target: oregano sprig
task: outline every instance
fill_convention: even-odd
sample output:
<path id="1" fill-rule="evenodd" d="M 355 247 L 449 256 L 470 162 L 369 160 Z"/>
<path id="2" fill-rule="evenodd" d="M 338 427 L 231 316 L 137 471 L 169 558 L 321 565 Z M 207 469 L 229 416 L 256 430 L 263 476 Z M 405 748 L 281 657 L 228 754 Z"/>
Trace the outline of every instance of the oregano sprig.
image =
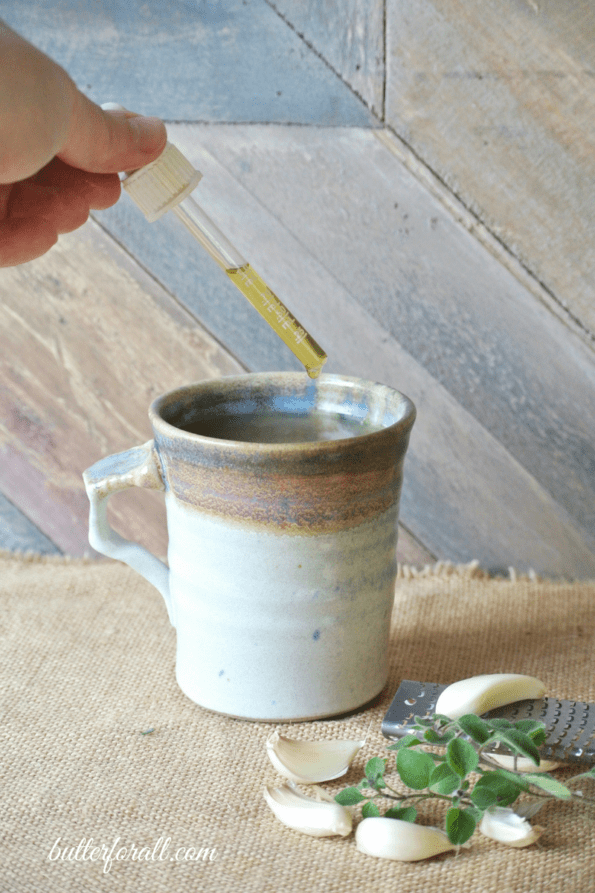
<path id="1" fill-rule="evenodd" d="M 381 816 L 415 822 L 418 816 L 418 808 L 425 800 L 440 799 L 449 802 L 445 817 L 445 831 L 451 843 L 457 845 L 463 844 L 471 837 L 486 811 L 498 807 L 511 807 L 524 792 L 533 798 L 588 803 L 594 801 L 568 786 L 583 778 L 595 778 L 595 767 L 563 783 L 547 773 L 519 772 L 516 767 L 518 757 L 525 757 L 538 768 L 540 764 L 539 748 L 546 740 L 545 724 L 532 720 L 520 720 L 514 723 L 501 718 L 486 720 L 474 714 L 468 714 L 454 720 L 438 713 L 430 717 L 416 717 L 413 727 L 422 738 L 410 733 L 387 747 L 395 753 L 394 768 L 401 782 L 408 790 L 403 792 L 394 788 L 388 780 L 390 758 L 373 757 L 366 764 L 364 778 L 355 786 L 347 787 L 334 797 L 343 806 L 362 804 L 362 817 Z M 505 747 L 514 756 L 514 768 L 510 770 L 497 765 L 493 752 L 495 747 Z M 440 748 L 439 752 L 420 749 L 427 745 Z M 389 801 L 389 808 L 381 810 L 382 801 Z"/>

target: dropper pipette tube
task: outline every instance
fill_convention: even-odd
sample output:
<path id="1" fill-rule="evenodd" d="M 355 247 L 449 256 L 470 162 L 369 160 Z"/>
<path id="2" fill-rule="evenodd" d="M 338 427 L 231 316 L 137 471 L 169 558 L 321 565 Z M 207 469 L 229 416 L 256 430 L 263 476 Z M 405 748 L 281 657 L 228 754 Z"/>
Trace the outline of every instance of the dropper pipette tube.
<path id="1" fill-rule="evenodd" d="M 190 195 L 200 179 L 200 174 L 173 144 L 168 143 L 162 155 L 154 162 L 126 176 L 122 185 L 143 211 L 148 220 L 153 221 L 170 209 L 225 272 L 230 279 L 301 362 L 310 377 L 317 378 L 328 356 L 221 231 Z"/>
<path id="2" fill-rule="evenodd" d="M 189 195 L 172 209 L 174 213 L 226 273 L 229 278 L 267 322 L 304 366 L 310 377 L 316 378 L 327 358 L 323 350 L 274 293 L 207 215 Z"/>

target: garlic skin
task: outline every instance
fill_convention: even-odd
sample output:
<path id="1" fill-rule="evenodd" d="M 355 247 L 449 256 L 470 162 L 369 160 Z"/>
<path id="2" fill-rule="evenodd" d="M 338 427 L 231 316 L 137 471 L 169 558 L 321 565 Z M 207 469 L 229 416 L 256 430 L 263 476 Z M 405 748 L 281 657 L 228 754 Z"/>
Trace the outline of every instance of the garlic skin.
<path id="1" fill-rule="evenodd" d="M 358 850 L 368 855 L 398 861 L 409 862 L 427 859 L 446 851 L 456 849 L 455 845 L 450 842 L 445 832 L 437 828 L 423 826 L 397 819 L 381 817 L 364 818 L 357 827 L 355 837 Z"/>
<path id="2" fill-rule="evenodd" d="M 457 719 L 466 714 L 480 715 L 496 708 L 521 700 L 543 698 L 546 690 L 544 683 L 534 677 L 520 674 L 487 674 L 468 678 L 454 683 L 446 688 L 439 697 L 434 712 L 445 715 L 452 719 Z"/>
<path id="3" fill-rule="evenodd" d="M 517 756 L 516 771 L 520 772 L 545 773 L 551 772 L 562 764 L 558 762 L 549 760 L 541 760 L 538 767 L 529 759 L 525 757 Z M 514 771 L 515 767 L 514 758 L 513 754 L 501 754 L 494 752 L 490 752 L 486 754 L 491 761 L 508 770 Z"/>
<path id="4" fill-rule="evenodd" d="M 316 800 L 298 791 L 291 781 L 279 787 L 264 786 L 264 798 L 276 817 L 284 824 L 292 829 L 314 837 L 343 836 L 349 835 L 352 830 L 352 814 L 344 807 L 332 800 Z"/>
<path id="5" fill-rule="evenodd" d="M 352 761 L 364 743 L 364 740 L 312 741 L 297 740 L 281 735 L 275 730 L 266 742 L 267 753 L 274 767 L 280 774 L 294 782 L 302 784 L 314 784 L 339 778 L 347 772 Z"/>
<path id="6" fill-rule="evenodd" d="M 527 820 L 517 814 L 511 808 L 492 807 L 485 811 L 479 826 L 480 832 L 492 839 L 510 846 L 519 848 L 529 846 L 539 838 L 543 832 L 544 828 L 540 826 L 531 826 Z"/>

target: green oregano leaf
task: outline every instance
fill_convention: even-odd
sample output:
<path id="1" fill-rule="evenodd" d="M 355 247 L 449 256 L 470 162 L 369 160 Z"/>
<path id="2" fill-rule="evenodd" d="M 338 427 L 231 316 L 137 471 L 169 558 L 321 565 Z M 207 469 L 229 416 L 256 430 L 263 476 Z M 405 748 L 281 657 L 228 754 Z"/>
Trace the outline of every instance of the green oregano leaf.
<path id="1" fill-rule="evenodd" d="M 415 735 L 407 734 L 402 738 L 387 747 L 387 749 L 395 751 L 416 745 L 420 743 L 420 740 Z"/>
<path id="2" fill-rule="evenodd" d="M 403 821 L 414 822 L 417 816 L 417 810 L 412 805 L 407 807 L 397 807 L 388 809 L 384 814 L 385 817 L 399 819 Z"/>
<path id="3" fill-rule="evenodd" d="M 514 752 L 518 753 L 528 758 L 537 766 L 539 766 L 540 760 L 540 754 L 535 744 L 529 736 L 522 732 L 516 729 L 512 729 L 499 733 L 499 739 Z"/>
<path id="4" fill-rule="evenodd" d="M 373 801 L 368 801 L 363 805 L 362 810 L 362 817 L 364 818 L 375 817 L 380 816 L 380 811 L 377 805 Z"/>
<path id="5" fill-rule="evenodd" d="M 535 732 L 539 730 L 544 730 L 545 727 L 543 723 L 537 720 L 527 719 L 515 721 L 514 727 L 518 730 L 530 736 Z"/>
<path id="6" fill-rule="evenodd" d="M 367 763 L 364 770 L 366 778 L 368 781 L 371 787 L 376 787 L 386 770 L 386 760 L 379 757 L 372 757 Z"/>
<path id="7" fill-rule="evenodd" d="M 479 761 L 478 753 L 470 743 L 460 738 L 455 738 L 448 743 L 446 757 L 449 766 L 454 772 L 462 778 L 477 768 Z"/>
<path id="8" fill-rule="evenodd" d="M 495 791 L 490 788 L 481 786 L 480 787 L 478 782 L 470 794 L 470 798 L 473 804 L 479 809 L 484 810 L 489 808 L 497 804 L 497 795 Z"/>
<path id="9" fill-rule="evenodd" d="M 470 815 L 474 820 L 476 824 L 480 822 L 483 815 L 484 810 L 478 808 L 473 806 L 465 808 L 464 812 Z"/>
<path id="10" fill-rule="evenodd" d="M 494 719 L 489 719 L 488 723 L 491 729 L 498 730 L 505 730 L 513 728 L 513 725 L 510 721 L 503 718 L 492 718 Z"/>
<path id="11" fill-rule="evenodd" d="M 461 781 L 460 776 L 456 773 L 445 763 L 441 763 L 435 767 L 430 777 L 428 787 L 437 793 L 445 795 L 449 795 L 459 788 Z"/>
<path id="12" fill-rule="evenodd" d="M 472 813 L 457 807 L 452 807 L 447 811 L 446 818 L 446 832 L 450 841 L 455 845 L 459 845 L 463 844 L 471 837 L 475 830 L 476 826 L 476 821 Z"/>
<path id="13" fill-rule="evenodd" d="M 473 803 L 477 808 L 485 809 L 493 805 L 508 806 L 516 800 L 522 791 L 522 785 L 503 776 L 495 771 L 486 773 L 478 780 L 470 794 Z"/>
<path id="14" fill-rule="evenodd" d="M 480 745 L 485 743 L 491 736 L 489 726 L 479 717 L 473 714 L 467 714 L 459 718 L 458 722 L 461 729 L 473 740 Z"/>
<path id="15" fill-rule="evenodd" d="M 499 768 L 492 771 L 490 775 L 498 776 L 507 780 L 513 784 L 519 787 L 524 791 L 530 791 L 530 785 L 526 780 L 525 773 L 521 774 L 516 774 L 507 770 L 502 768 Z"/>
<path id="16" fill-rule="evenodd" d="M 537 748 L 542 746 L 545 742 L 547 738 L 547 733 L 544 727 L 529 733 L 529 736 Z"/>
<path id="17" fill-rule="evenodd" d="M 442 736 L 437 733 L 434 728 L 425 730 L 423 737 L 425 741 L 431 744 L 438 744 L 442 742 Z"/>
<path id="18" fill-rule="evenodd" d="M 357 787 L 348 787 L 336 794 L 334 800 L 343 806 L 354 805 L 366 799 L 360 792 Z"/>
<path id="19" fill-rule="evenodd" d="M 397 752 L 397 769 L 404 784 L 415 790 L 419 790 L 427 788 L 430 776 L 434 768 L 434 761 L 429 754 L 411 749 L 402 749 Z"/>
<path id="20" fill-rule="evenodd" d="M 572 794 L 570 790 L 563 784 L 547 774 L 534 774 L 524 773 L 524 779 L 531 784 L 536 786 L 557 798 L 567 800 L 571 798 Z"/>

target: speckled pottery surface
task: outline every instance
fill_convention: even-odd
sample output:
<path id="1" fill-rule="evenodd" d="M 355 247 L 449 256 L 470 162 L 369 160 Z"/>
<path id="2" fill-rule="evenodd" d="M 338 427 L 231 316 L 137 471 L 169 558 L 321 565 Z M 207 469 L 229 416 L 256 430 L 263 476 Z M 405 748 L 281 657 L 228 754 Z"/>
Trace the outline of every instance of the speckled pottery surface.
<path id="1" fill-rule="evenodd" d="M 155 440 L 97 462 L 83 474 L 91 505 L 89 541 L 97 551 L 128 563 L 161 591 L 177 635 L 176 676 L 182 691 L 197 704 L 229 715 L 260 720 L 281 721 L 326 717 L 358 708 L 380 692 L 386 681 L 386 657 L 396 572 L 397 521 L 404 459 L 416 411 L 409 398 L 382 384 L 327 374 L 314 381 L 299 373 L 264 373 L 230 377 L 190 385 L 159 397 L 149 409 Z M 124 540 L 107 525 L 106 502 L 112 493 L 133 485 L 165 490 L 169 542 L 168 567 L 142 547 Z"/>

